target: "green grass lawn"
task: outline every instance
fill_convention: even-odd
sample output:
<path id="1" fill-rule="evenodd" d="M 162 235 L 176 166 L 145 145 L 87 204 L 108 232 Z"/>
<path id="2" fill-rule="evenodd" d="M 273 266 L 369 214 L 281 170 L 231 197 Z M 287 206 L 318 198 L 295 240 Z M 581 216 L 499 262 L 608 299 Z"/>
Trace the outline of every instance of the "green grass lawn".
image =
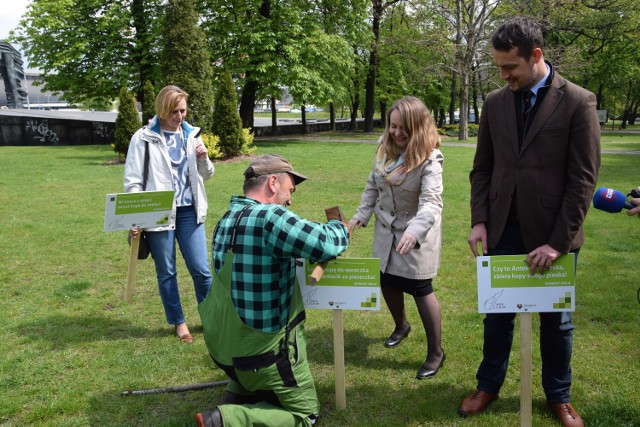
<path id="1" fill-rule="evenodd" d="M 183 305 L 195 340 L 193 346 L 182 345 L 165 322 L 151 259 L 139 263 L 133 303 L 124 302 L 128 252 L 125 232 L 103 233 L 105 194 L 122 191 L 123 165 L 108 165 L 116 156 L 107 146 L 0 147 L 0 311 L 4 317 L 0 347 L 0 425 L 95 426 L 193 426 L 195 413 L 214 406 L 222 396 L 222 388 L 182 393 L 121 397 L 123 391 L 216 381 L 226 378 L 207 356 L 192 288 L 184 263 L 178 262 Z M 448 357 L 443 369 L 432 380 L 416 381 L 413 376 L 425 358 L 426 339 L 413 303 L 407 298 L 408 316 L 415 332 L 397 349 L 385 349 L 382 344 L 394 327 L 384 303 L 379 312 L 345 312 L 346 410 L 335 409 L 331 312 L 323 310 L 308 310 L 309 358 L 322 405 L 320 426 L 514 426 L 519 424 L 519 348 L 517 331 L 508 376 L 500 398 L 485 414 L 464 420 L 457 415 L 458 404 L 475 386 L 475 374 L 482 350 L 482 315 L 477 313 L 475 263 L 466 241 L 469 230 L 469 173 L 474 152 L 473 145 L 441 147 L 445 157 L 442 267 L 433 283 L 442 306 L 443 345 Z M 640 426 L 640 335 L 640 305 L 637 300 L 640 221 L 622 214 L 611 214 L 591 209 L 586 222 L 587 241 L 580 254 L 577 276 L 572 401 L 589 426 Z M 311 179 L 300 185 L 293 198 L 292 210 L 306 218 L 324 221 L 324 208 L 338 204 L 349 218 L 354 211 L 372 164 L 375 144 L 338 142 L 359 139 L 344 133 L 327 142 L 325 133 L 302 141 L 257 141 L 258 153 L 280 153 Z M 216 175 L 206 184 L 210 207 L 206 230 L 209 236 L 232 195 L 241 193 L 242 174 L 249 160 L 216 163 Z M 599 184 L 626 192 L 640 184 L 640 157 L 636 155 L 604 154 Z M 541 386 L 537 319 L 534 314 L 533 365 L 533 425 L 557 426 L 546 408 Z M 370 257 L 372 227 L 355 231 L 346 257 Z M 613 148 L 640 145 L 640 137 L 611 142 Z"/>

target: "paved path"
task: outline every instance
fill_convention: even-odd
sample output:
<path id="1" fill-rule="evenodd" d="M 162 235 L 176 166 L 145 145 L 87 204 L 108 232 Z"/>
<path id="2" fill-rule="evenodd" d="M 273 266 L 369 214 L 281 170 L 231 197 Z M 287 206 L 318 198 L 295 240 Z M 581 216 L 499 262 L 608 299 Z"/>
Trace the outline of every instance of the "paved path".
<path id="1" fill-rule="evenodd" d="M 307 140 L 317 142 L 357 143 L 368 144 L 375 144 L 379 141 L 377 137 L 373 137 L 370 139 L 360 139 L 332 138 L 322 137 L 321 134 L 310 134 L 306 135 L 291 135 L 255 137 L 254 141 L 303 141 Z M 636 155 L 640 155 L 640 150 L 607 149 L 601 151 L 602 154 L 613 154 Z M 452 146 L 474 148 L 475 150 L 476 145 L 475 143 L 455 142 L 443 142 L 441 146 Z M 635 131 L 626 131 L 629 133 L 639 133 Z"/>

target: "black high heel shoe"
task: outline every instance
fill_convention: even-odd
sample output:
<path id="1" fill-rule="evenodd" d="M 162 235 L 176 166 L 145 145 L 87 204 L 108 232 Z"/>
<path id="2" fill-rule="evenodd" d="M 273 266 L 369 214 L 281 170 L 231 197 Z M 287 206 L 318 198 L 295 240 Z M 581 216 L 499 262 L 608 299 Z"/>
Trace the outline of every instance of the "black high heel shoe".
<path id="1" fill-rule="evenodd" d="M 393 338 L 393 334 L 385 341 L 384 346 L 388 348 L 391 348 L 396 347 L 400 344 L 402 340 L 408 336 L 410 331 L 411 331 L 411 326 L 409 325 L 407 329 L 403 332 L 401 336 L 397 339 Z"/>
<path id="2" fill-rule="evenodd" d="M 440 362 L 436 368 L 434 369 L 428 369 L 424 367 L 424 363 L 423 365 L 419 370 L 417 373 L 416 378 L 419 380 L 434 377 L 443 365 L 446 358 L 446 355 L 443 349 L 443 356 Z"/>

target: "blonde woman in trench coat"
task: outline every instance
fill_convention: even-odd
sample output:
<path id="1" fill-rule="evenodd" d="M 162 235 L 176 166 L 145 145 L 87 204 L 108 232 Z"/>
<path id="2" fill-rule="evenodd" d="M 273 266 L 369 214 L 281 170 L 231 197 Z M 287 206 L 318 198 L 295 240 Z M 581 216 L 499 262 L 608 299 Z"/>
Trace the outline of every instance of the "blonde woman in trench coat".
<path id="1" fill-rule="evenodd" d="M 415 376 L 419 379 L 434 377 L 445 361 L 445 353 L 441 346 L 441 323 L 440 306 L 431 284 L 439 269 L 441 244 L 442 180 L 443 156 L 439 149 L 440 140 L 433 117 L 424 104 L 416 97 L 404 97 L 393 104 L 387 114 L 386 127 L 379 143 L 372 170 L 367 180 L 360 205 L 348 224 L 350 230 L 367 225 L 374 213 L 376 218 L 374 231 L 373 256 L 380 259 L 382 294 L 394 320 L 395 328 L 385 343 L 385 347 L 397 347 L 409 334 L 411 327 L 407 319 L 404 303 L 404 293 L 413 295 L 427 338 L 427 357 Z"/>

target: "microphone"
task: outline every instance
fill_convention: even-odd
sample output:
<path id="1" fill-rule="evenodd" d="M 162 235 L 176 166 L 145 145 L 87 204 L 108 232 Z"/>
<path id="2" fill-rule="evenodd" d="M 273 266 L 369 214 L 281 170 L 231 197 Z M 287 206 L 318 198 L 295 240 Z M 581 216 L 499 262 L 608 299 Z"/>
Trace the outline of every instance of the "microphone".
<path id="1" fill-rule="evenodd" d="M 623 208 L 626 209 L 631 209 L 637 207 L 629 202 L 626 196 L 622 192 L 608 188 L 602 187 L 595 192 L 593 199 L 593 204 L 594 208 L 611 213 L 621 212 Z"/>

